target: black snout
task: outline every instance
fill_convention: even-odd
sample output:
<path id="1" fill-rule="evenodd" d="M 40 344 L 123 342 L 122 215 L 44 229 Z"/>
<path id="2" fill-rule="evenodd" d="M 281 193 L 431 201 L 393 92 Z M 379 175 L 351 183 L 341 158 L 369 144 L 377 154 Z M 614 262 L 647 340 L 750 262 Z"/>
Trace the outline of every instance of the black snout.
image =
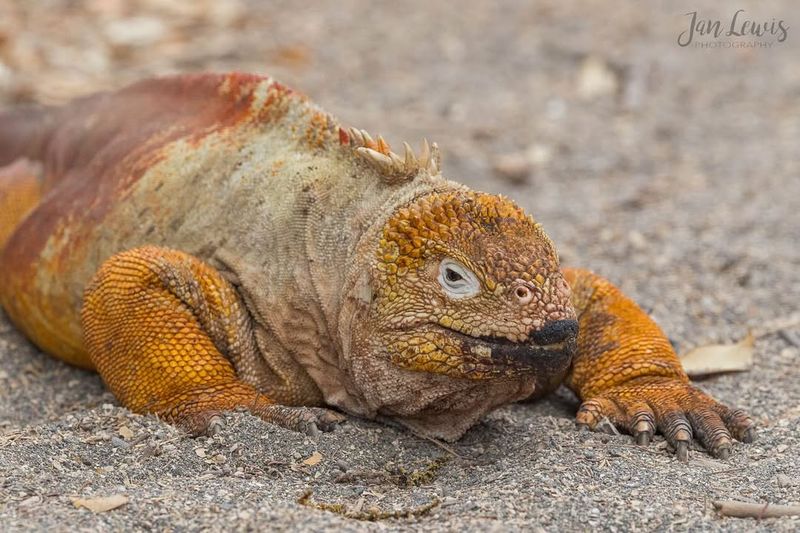
<path id="1" fill-rule="evenodd" d="M 529 337 L 532 342 L 540 346 L 544 346 L 564 342 L 576 338 L 578 331 L 578 322 L 573 319 L 567 319 L 548 322 L 540 329 L 531 333 Z"/>

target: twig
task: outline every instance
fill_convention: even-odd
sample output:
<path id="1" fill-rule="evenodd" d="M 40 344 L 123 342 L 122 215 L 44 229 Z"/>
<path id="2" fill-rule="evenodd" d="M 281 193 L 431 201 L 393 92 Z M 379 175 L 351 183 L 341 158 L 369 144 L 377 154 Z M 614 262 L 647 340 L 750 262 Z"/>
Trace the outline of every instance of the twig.
<path id="1" fill-rule="evenodd" d="M 312 489 L 307 489 L 300 497 L 297 501 L 300 505 L 338 514 L 348 518 L 365 521 L 374 521 L 398 518 L 405 518 L 418 517 L 427 514 L 441 503 L 439 499 L 435 497 L 428 503 L 420 506 L 401 510 L 391 511 L 382 511 L 376 508 L 372 508 L 366 511 L 359 510 L 363 506 L 363 502 L 359 499 L 354 509 L 349 509 L 342 504 L 335 504 L 318 502 L 314 501 L 311 497 L 313 493 Z"/>
<path id="2" fill-rule="evenodd" d="M 412 434 L 418 437 L 428 441 L 450 454 L 454 457 L 458 459 L 465 459 L 465 458 L 443 442 L 438 439 L 420 433 L 410 428 L 408 428 Z"/>
<path id="3" fill-rule="evenodd" d="M 787 343 L 796 347 L 800 347 L 800 336 L 793 332 L 786 329 L 782 329 L 778 331 L 779 336 L 783 338 Z"/>
<path id="4" fill-rule="evenodd" d="M 423 434 L 409 427 L 405 427 L 399 424 L 394 420 L 388 417 L 381 416 L 377 418 L 377 420 L 387 425 L 397 428 L 401 428 L 405 429 L 415 436 L 422 439 L 426 440 L 439 447 L 453 456 L 459 459 L 465 459 L 465 457 L 459 454 L 449 446 L 437 439 Z"/>
<path id="5" fill-rule="evenodd" d="M 755 518 L 759 519 L 786 516 L 800 516 L 800 505 L 779 505 L 767 503 L 762 504 L 758 503 L 750 503 L 728 500 L 726 501 L 714 501 L 713 504 L 716 510 L 721 514 L 725 516 L 744 518 Z"/>

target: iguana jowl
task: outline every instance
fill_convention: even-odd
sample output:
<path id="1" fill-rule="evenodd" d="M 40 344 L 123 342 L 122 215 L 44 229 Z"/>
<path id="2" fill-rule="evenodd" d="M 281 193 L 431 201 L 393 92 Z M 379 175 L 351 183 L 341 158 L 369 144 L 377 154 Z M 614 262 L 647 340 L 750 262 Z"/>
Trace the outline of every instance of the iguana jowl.
<path id="1" fill-rule="evenodd" d="M 547 393 L 563 381 L 582 399 L 577 422 L 594 427 L 604 416 L 645 444 L 660 430 L 684 459 L 693 434 L 716 456 L 728 456 L 732 439 L 753 440 L 753 422 L 744 412 L 727 408 L 691 385 L 664 334 L 639 308 L 605 280 L 585 270 L 560 268 L 553 244 L 531 217 L 504 197 L 476 192 L 441 177 L 436 146 L 397 156 L 383 140 L 354 129 L 345 129 L 304 97 L 267 78 L 234 74 L 179 76 L 143 81 L 120 91 L 88 97 L 61 108 L 38 108 L 0 113 L 0 256 L 2 304 L 15 324 L 43 350 L 67 362 L 98 371 L 120 402 L 136 412 L 153 412 L 196 433 L 214 429 L 218 412 L 243 407 L 267 421 L 315 433 L 341 419 L 325 404 L 362 417 L 390 417 L 420 433 L 455 440 L 491 408 Z"/>

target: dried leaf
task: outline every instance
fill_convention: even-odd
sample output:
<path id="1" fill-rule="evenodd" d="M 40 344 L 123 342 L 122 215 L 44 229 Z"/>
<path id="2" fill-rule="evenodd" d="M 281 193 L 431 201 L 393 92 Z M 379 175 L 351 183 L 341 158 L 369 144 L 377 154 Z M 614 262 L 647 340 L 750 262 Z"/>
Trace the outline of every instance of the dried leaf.
<path id="1" fill-rule="evenodd" d="M 753 355 L 754 337 L 749 333 L 746 338 L 738 343 L 727 345 L 723 344 L 709 345 L 696 348 L 683 355 L 681 361 L 685 370 L 689 376 L 695 377 L 718 373 L 744 371 L 749 370 L 753 365 Z"/>
<path id="2" fill-rule="evenodd" d="M 212 457 L 211 456 L 210 462 L 217 464 L 223 464 L 227 462 L 227 458 L 223 455 L 221 454 L 217 454 Z"/>
<path id="3" fill-rule="evenodd" d="M 207 453 L 207 452 L 204 448 L 200 447 L 194 449 L 195 454 L 199 457 L 204 458 L 206 457 Z"/>
<path id="4" fill-rule="evenodd" d="M 131 429 L 124 425 L 119 428 L 118 432 L 120 436 L 127 440 L 129 440 L 133 438 L 134 437 L 134 433 Z"/>
<path id="5" fill-rule="evenodd" d="M 321 462 L 321 461 L 323 457 L 321 453 L 315 451 L 313 454 L 304 460 L 303 459 L 303 464 L 307 465 L 308 466 L 314 466 Z"/>
<path id="6" fill-rule="evenodd" d="M 95 513 L 102 513 L 121 507 L 129 502 L 128 496 L 119 494 L 106 497 L 86 498 L 73 498 L 72 503 L 78 508 L 83 507 Z"/>

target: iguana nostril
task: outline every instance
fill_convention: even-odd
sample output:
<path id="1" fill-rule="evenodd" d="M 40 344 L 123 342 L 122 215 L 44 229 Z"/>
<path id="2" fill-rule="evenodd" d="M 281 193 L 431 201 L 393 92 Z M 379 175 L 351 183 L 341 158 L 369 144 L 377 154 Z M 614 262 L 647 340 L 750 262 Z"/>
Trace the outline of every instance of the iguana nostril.
<path id="1" fill-rule="evenodd" d="M 538 330 L 531 333 L 529 337 L 535 344 L 542 346 L 560 343 L 576 337 L 578 332 L 578 324 L 576 320 L 572 319 L 567 319 L 548 322 L 547 324 Z"/>
<path id="2" fill-rule="evenodd" d="M 528 304 L 533 298 L 533 293 L 530 288 L 524 285 L 520 285 L 514 290 L 514 294 L 519 304 L 522 305 Z"/>

